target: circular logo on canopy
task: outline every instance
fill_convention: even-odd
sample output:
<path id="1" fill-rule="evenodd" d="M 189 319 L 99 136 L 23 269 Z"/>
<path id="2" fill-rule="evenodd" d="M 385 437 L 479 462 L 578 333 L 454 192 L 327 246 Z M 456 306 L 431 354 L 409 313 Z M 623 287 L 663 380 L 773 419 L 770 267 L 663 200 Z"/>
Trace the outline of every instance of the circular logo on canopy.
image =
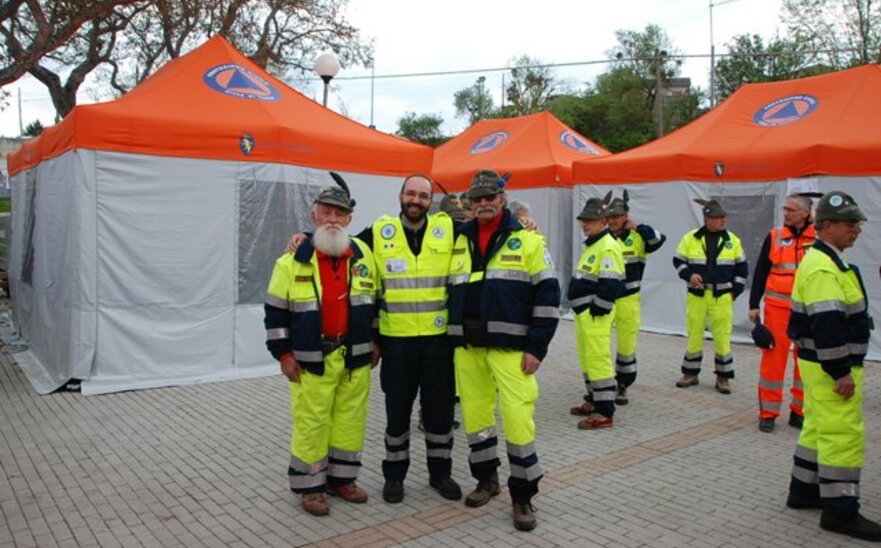
<path id="1" fill-rule="evenodd" d="M 234 97 L 267 101 L 277 101 L 280 97 L 278 90 L 265 79 L 251 71 L 236 64 L 223 64 L 210 69 L 203 75 L 203 80 L 211 89 Z"/>
<path id="2" fill-rule="evenodd" d="M 559 137 L 561 142 L 566 146 L 578 152 L 599 156 L 599 151 L 588 143 L 583 139 L 569 130 L 565 130 L 561 132 Z"/>
<path id="3" fill-rule="evenodd" d="M 470 150 L 470 154 L 480 154 L 488 152 L 502 145 L 508 138 L 508 133 L 504 131 L 497 131 L 486 135 L 477 140 L 472 146 Z"/>
<path id="4" fill-rule="evenodd" d="M 762 107 L 754 116 L 754 122 L 758 125 L 767 127 L 771 127 L 787 125 L 798 121 L 810 115 L 817 107 L 819 103 L 816 97 L 802 94 L 784 97 L 776 100 Z"/>

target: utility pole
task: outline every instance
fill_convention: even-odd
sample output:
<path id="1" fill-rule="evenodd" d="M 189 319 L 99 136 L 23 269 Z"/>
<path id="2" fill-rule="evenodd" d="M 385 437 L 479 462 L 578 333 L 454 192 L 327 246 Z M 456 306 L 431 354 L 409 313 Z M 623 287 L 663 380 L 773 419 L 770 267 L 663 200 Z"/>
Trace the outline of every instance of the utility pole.
<path id="1" fill-rule="evenodd" d="M 485 76 L 481 76 L 477 79 L 478 89 L 478 120 L 483 119 L 483 102 L 484 90 Z"/>
<path id="2" fill-rule="evenodd" d="M 658 115 L 658 137 L 664 136 L 664 110 L 663 106 L 664 102 L 663 85 L 663 67 L 667 52 L 655 50 L 654 58 L 656 77 L 656 94 L 655 99 L 657 103 Z"/>
<path id="3" fill-rule="evenodd" d="M 22 108 L 21 89 L 19 86 L 18 91 L 18 109 L 19 127 L 20 131 L 19 134 L 19 138 L 23 138 L 23 131 Z"/>

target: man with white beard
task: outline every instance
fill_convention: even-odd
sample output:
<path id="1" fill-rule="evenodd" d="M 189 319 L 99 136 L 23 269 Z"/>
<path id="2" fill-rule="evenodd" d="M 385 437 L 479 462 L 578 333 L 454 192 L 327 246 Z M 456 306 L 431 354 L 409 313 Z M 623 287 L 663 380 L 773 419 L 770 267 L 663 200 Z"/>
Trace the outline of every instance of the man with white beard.
<path id="1" fill-rule="evenodd" d="M 296 253 L 285 253 L 276 261 L 269 286 L 265 307 L 265 323 L 268 349 L 280 363 L 282 373 L 290 380 L 292 424 L 291 457 L 288 472 L 291 490 L 301 496 L 303 509 L 314 516 L 328 515 L 329 509 L 325 492 L 356 504 L 367 502 L 367 493 L 356 484 L 364 441 L 371 376 L 370 369 L 378 362 L 378 351 L 373 342 L 377 312 L 375 300 L 377 281 L 373 255 L 367 245 L 347 233 L 355 203 L 341 177 L 331 172 L 339 187 L 327 187 L 320 192 L 313 205 L 311 216 L 316 230 L 311 239 L 302 243 Z"/>

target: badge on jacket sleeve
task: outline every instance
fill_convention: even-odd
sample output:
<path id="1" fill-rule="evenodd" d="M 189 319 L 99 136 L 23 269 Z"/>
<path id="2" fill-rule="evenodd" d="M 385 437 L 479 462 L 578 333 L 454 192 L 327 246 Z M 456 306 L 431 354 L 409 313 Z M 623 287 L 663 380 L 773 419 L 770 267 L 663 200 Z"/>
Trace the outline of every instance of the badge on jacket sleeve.
<path id="1" fill-rule="evenodd" d="M 507 247 L 512 250 L 516 250 L 521 248 L 522 246 L 522 241 L 518 238 L 510 238 L 507 243 Z"/>
<path id="2" fill-rule="evenodd" d="M 432 232 L 432 233 L 435 238 L 440 239 L 444 237 L 445 233 L 445 231 L 440 227 L 435 227 Z"/>

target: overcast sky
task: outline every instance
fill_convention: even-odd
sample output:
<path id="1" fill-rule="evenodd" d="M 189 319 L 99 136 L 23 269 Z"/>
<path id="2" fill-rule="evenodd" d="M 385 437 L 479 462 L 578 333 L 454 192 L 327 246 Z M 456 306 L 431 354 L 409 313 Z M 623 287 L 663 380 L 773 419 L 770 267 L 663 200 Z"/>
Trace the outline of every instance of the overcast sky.
<path id="1" fill-rule="evenodd" d="M 449 0 L 431 3 L 411 0 L 350 0 L 349 19 L 364 35 L 375 40 L 375 75 L 385 75 L 498 68 L 506 66 L 512 58 L 525 54 L 548 63 L 597 62 L 606 58 L 606 52 L 617 44 L 615 30 L 641 30 L 650 23 L 661 25 L 681 54 L 710 56 L 710 0 L 547 0 L 524 2 L 505 0 Z M 405 112 L 434 113 L 444 117 L 444 133 L 455 134 L 467 127 L 466 120 L 454 118 L 453 93 L 474 83 L 482 73 L 497 106 L 501 99 L 502 73 L 489 72 L 406 78 L 375 78 L 373 97 L 373 122 L 380 131 L 395 132 L 397 121 Z M 725 45 L 735 34 L 756 33 L 767 39 L 783 29 L 779 19 L 781 0 L 715 0 L 713 11 L 714 42 L 717 54 L 726 51 Z M 0 135 L 18 136 L 19 121 L 17 99 L 19 87 L 22 95 L 22 117 L 24 126 L 38 118 L 45 126 L 54 122 L 54 109 L 43 87 L 28 76 L 5 88 L 13 94 L 10 107 L 0 113 Z M 344 68 L 334 82 L 328 106 L 366 125 L 371 122 L 371 80 L 349 80 L 345 77 L 370 75 L 364 68 Z M 607 68 L 603 63 L 556 69 L 556 75 L 575 90 Z M 692 84 L 708 90 L 709 58 L 688 58 L 682 65 L 681 76 L 692 78 Z M 320 101 L 320 81 L 308 87 L 307 93 Z M 87 93 L 81 92 L 80 104 L 94 101 Z"/>

